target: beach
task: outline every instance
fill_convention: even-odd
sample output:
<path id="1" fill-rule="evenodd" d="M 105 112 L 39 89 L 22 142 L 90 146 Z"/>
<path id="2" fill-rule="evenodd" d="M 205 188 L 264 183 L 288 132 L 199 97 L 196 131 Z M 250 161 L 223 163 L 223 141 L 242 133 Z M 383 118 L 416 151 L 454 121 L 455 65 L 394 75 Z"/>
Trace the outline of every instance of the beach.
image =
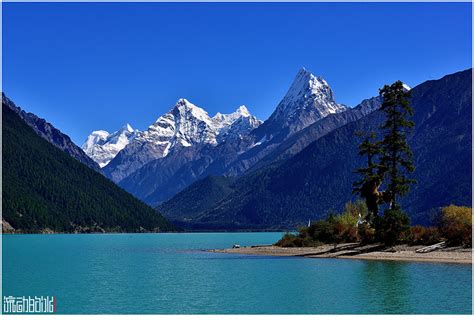
<path id="1" fill-rule="evenodd" d="M 360 259 L 369 260 L 406 261 L 427 262 L 452 263 L 465 264 L 472 264 L 472 248 L 450 247 L 425 253 L 419 253 L 415 251 L 425 246 L 415 246 L 401 245 L 389 248 L 379 245 L 371 245 L 361 246 L 357 244 L 341 244 L 337 245 L 323 245 L 316 247 L 286 248 L 270 245 L 252 246 L 236 248 L 222 249 L 213 249 L 208 251 L 221 253 L 255 255 L 293 257 L 324 258 Z"/>

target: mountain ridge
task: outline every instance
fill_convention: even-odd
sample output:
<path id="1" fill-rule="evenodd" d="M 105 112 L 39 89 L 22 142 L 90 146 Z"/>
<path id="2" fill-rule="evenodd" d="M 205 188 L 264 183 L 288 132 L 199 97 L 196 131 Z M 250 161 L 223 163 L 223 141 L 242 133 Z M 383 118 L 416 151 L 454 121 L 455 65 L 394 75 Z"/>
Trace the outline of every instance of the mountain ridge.
<path id="1" fill-rule="evenodd" d="M 139 132 L 139 130 L 135 130 L 127 123 L 120 129 L 112 133 L 109 133 L 104 130 L 97 130 L 92 132 L 81 147 L 82 150 L 97 163 L 98 163 L 101 168 L 105 167 L 123 148 L 130 143 Z"/>
<path id="2" fill-rule="evenodd" d="M 218 114 L 211 118 L 206 111 L 184 99 L 179 99 L 173 108 L 159 118 L 144 131 L 140 132 L 131 142 L 120 151 L 117 155 L 104 169 L 104 173 L 115 182 L 119 182 L 143 166 L 152 161 L 167 157 L 175 149 L 180 150 L 180 147 L 203 146 L 209 145 L 214 146 L 228 138 L 232 138 L 237 130 L 241 134 L 247 133 L 262 123 L 249 113 L 247 109 L 241 106 L 234 112 L 230 114 Z"/>
<path id="3" fill-rule="evenodd" d="M 2 107 L 6 107 L 18 115 L 30 127 L 35 131 L 35 133 L 66 153 L 87 166 L 96 171 L 101 172 L 99 165 L 86 154 L 82 149 L 72 142 L 69 136 L 63 133 L 58 129 L 44 119 L 30 112 L 26 112 L 19 107 L 2 92 Z"/>
<path id="4" fill-rule="evenodd" d="M 358 142 L 353 134 L 360 130 L 376 130 L 383 119 L 381 111 L 375 111 L 329 132 L 286 160 L 281 160 L 248 172 L 240 177 L 221 180 L 220 185 L 226 187 L 221 196 L 213 196 L 211 200 L 200 187 L 204 179 L 194 183 L 157 208 L 173 221 L 191 229 L 206 230 L 214 228 L 221 230 L 292 229 L 307 222 L 309 218 L 313 220 L 325 217 L 328 211 L 340 211 L 346 202 L 354 198 L 351 191 L 352 184 L 357 177 L 354 170 L 362 165 L 363 161 L 358 154 Z M 413 176 L 419 183 L 401 203 L 411 215 L 414 223 L 429 224 L 427 213 L 433 208 L 451 204 L 470 205 L 471 187 L 471 152 L 472 140 L 471 129 L 472 69 L 448 75 L 439 80 L 427 81 L 413 88 L 411 102 L 414 107 L 416 128 L 409 140 L 413 147 L 416 170 Z M 200 203 L 200 199 L 214 201 L 211 205 L 194 213 L 190 211 L 189 205 Z M 371 103 L 366 101 L 361 108 L 375 104 L 376 100 Z M 204 192 L 200 195 L 191 194 L 199 191 Z M 192 202 L 187 195 L 193 196 Z"/>
<path id="5" fill-rule="evenodd" d="M 216 137 L 215 144 L 192 147 L 184 145 L 163 158 L 147 158 L 150 154 L 145 152 L 141 157 L 142 162 L 119 178 L 115 179 L 124 188 L 150 205 L 155 205 L 169 198 L 196 180 L 209 175 L 215 176 L 226 175 L 239 175 L 251 168 L 291 136 L 302 131 L 316 123 L 320 125 L 319 132 L 324 133 L 344 124 L 352 119 L 369 112 L 369 107 L 365 110 L 352 110 L 343 105 L 336 103 L 331 89 L 326 81 L 302 69 L 296 76 L 286 94 L 268 120 L 261 124 L 250 117 L 240 119 L 232 124 L 236 131 L 226 132 L 224 136 L 220 132 Z M 321 135 L 315 127 L 305 139 L 298 142 L 300 148 L 293 150 L 288 150 L 282 158 L 287 158 L 312 141 L 311 134 L 317 137 Z M 122 168 L 133 164 L 126 160 L 120 160 L 121 155 L 127 154 L 128 149 L 124 149 L 118 156 L 104 171 L 108 174 L 109 167 Z M 245 115 L 248 110 L 240 107 L 237 111 Z M 217 114 L 213 119 L 222 119 L 222 114 Z M 206 116 L 204 111 L 200 111 L 199 115 Z M 130 156 L 131 160 L 138 156 Z"/>
<path id="6" fill-rule="evenodd" d="M 173 226 L 157 212 L 119 187 L 99 173 L 80 162 L 39 135 L 14 111 L 6 105 L 2 105 L 2 163 L 3 167 L 2 204 L 3 228 L 17 233 L 40 233 L 61 232 L 78 233 L 101 232 L 153 232 L 174 230 Z"/>

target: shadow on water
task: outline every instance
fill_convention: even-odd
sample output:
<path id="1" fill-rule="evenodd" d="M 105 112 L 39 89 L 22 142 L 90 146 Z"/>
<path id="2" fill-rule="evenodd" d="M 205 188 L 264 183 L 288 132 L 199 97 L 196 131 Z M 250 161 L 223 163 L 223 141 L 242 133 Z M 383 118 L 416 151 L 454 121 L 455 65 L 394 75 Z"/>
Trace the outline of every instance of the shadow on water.
<path id="1" fill-rule="evenodd" d="M 410 305 L 411 283 L 409 276 L 409 268 L 410 264 L 400 262 L 382 261 L 363 261 L 360 273 L 360 295 L 363 300 L 372 305 L 365 308 L 376 308 L 378 313 L 392 314 L 405 313 L 413 313 L 413 309 Z"/>

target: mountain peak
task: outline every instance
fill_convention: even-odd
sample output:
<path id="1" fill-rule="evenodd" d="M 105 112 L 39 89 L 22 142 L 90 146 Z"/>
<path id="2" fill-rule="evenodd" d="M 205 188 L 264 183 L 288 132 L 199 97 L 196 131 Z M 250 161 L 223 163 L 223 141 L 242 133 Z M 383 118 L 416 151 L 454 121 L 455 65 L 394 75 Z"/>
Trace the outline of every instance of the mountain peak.
<path id="1" fill-rule="evenodd" d="M 105 167 L 118 153 L 121 150 L 134 138 L 139 131 L 134 129 L 127 123 L 117 131 L 110 133 L 104 130 L 97 130 L 92 132 L 87 138 L 81 148 L 85 153 L 97 163 L 98 163 L 101 168 Z"/>
<path id="2" fill-rule="evenodd" d="M 256 133 L 258 141 L 264 138 L 268 139 L 274 137 L 286 127 L 285 136 L 301 130 L 315 122 L 331 114 L 341 112 L 347 109 L 345 106 L 335 102 L 333 93 L 328 83 L 322 78 L 314 75 L 303 67 L 298 72 L 286 94 L 269 118 Z"/>
<path id="3" fill-rule="evenodd" d="M 322 78 L 314 75 L 303 67 L 296 76 L 285 97 L 285 99 L 292 101 L 299 100 L 302 96 L 306 97 L 311 96 L 317 96 L 323 99 L 334 101 L 333 93 L 327 82 Z"/>
<path id="4" fill-rule="evenodd" d="M 306 111 L 311 114 L 313 114 L 309 111 L 314 111 L 316 119 L 324 117 L 329 114 L 344 111 L 345 107 L 336 103 L 334 97 L 333 93 L 328 83 L 322 78 L 314 75 L 303 67 L 300 69 L 286 94 L 276 109 L 274 116 L 285 120 L 293 116 L 299 111 Z"/>
<path id="5" fill-rule="evenodd" d="M 96 130 L 92 132 L 90 136 L 97 137 L 104 137 L 104 138 L 110 135 L 109 132 L 108 132 L 104 130 Z"/>
<path id="6" fill-rule="evenodd" d="M 234 112 L 246 117 L 250 116 L 250 112 L 249 111 L 245 105 L 242 105 Z"/>
<path id="7" fill-rule="evenodd" d="M 301 67 L 297 74 L 296 78 L 300 76 L 308 75 L 312 75 L 313 74 L 304 67 Z"/>
<path id="8" fill-rule="evenodd" d="M 240 105 L 235 112 L 228 114 L 223 114 L 219 112 L 212 118 L 214 120 L 220 124 L 220 127 L 228 126 L 228 125 L 232 124 L 241 118 L 248 118 L 253 117 L 245 105 Z M 256 117 L 255 120 L 257 120 Z"/>
<path id="9" fill-rule="evenodd" d="M 210 118 L 207 112 L 203 109 L 195 105 L 186 99 L 182 98 L 180 98 L 175 105 L 171 110 L 170 113 L 174 115 L 179 115 L 182 117 L 189 118 L 187 117 L 191 116 L 205 122 L 209 122 Z"/>
<path id="10" fill-rule="evenodd" d="M 134 130 L 129 123 L 126 123 L 126 124 L 122 126 L 121 131 L 135 132 L 134 131 Z"/>
<path id="11" fill-rule="evenodd" d="M 190 104 L 190 103 L 187 99 L 183 98 L 179 98 L 176 104 L 176 106 L 181 106 Z"/>

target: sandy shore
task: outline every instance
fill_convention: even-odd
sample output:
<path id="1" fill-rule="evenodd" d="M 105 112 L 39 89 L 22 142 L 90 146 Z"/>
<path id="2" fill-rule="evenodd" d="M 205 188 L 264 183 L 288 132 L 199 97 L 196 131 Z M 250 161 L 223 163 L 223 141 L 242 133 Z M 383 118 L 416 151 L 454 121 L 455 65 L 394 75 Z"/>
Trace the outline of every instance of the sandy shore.
<path id="1" fill-rule="evenodd" d="M 323 245 L 318 247 L 296 248 L 284 248 L 273 246 L 258 246 L 244 247 L 232 249 L 219 249 L 209 250 L 212 252 L 235 254 L 278 256 L 292 256 L 314 258 L 336 258 L 353 259 L 376 260 L 407 261 L 435 262 L 444 263 L 472 264 L 472 249 L 460 248 L 447 248 L 427 253 L 418 253 L 415 251 L 423 246 L 409 246 L 403 245 L 388 249 L 379 245 L 370 245 L 361 247 L 356 244 L 341 244 L 336 246 L 332 245 Z"/>

